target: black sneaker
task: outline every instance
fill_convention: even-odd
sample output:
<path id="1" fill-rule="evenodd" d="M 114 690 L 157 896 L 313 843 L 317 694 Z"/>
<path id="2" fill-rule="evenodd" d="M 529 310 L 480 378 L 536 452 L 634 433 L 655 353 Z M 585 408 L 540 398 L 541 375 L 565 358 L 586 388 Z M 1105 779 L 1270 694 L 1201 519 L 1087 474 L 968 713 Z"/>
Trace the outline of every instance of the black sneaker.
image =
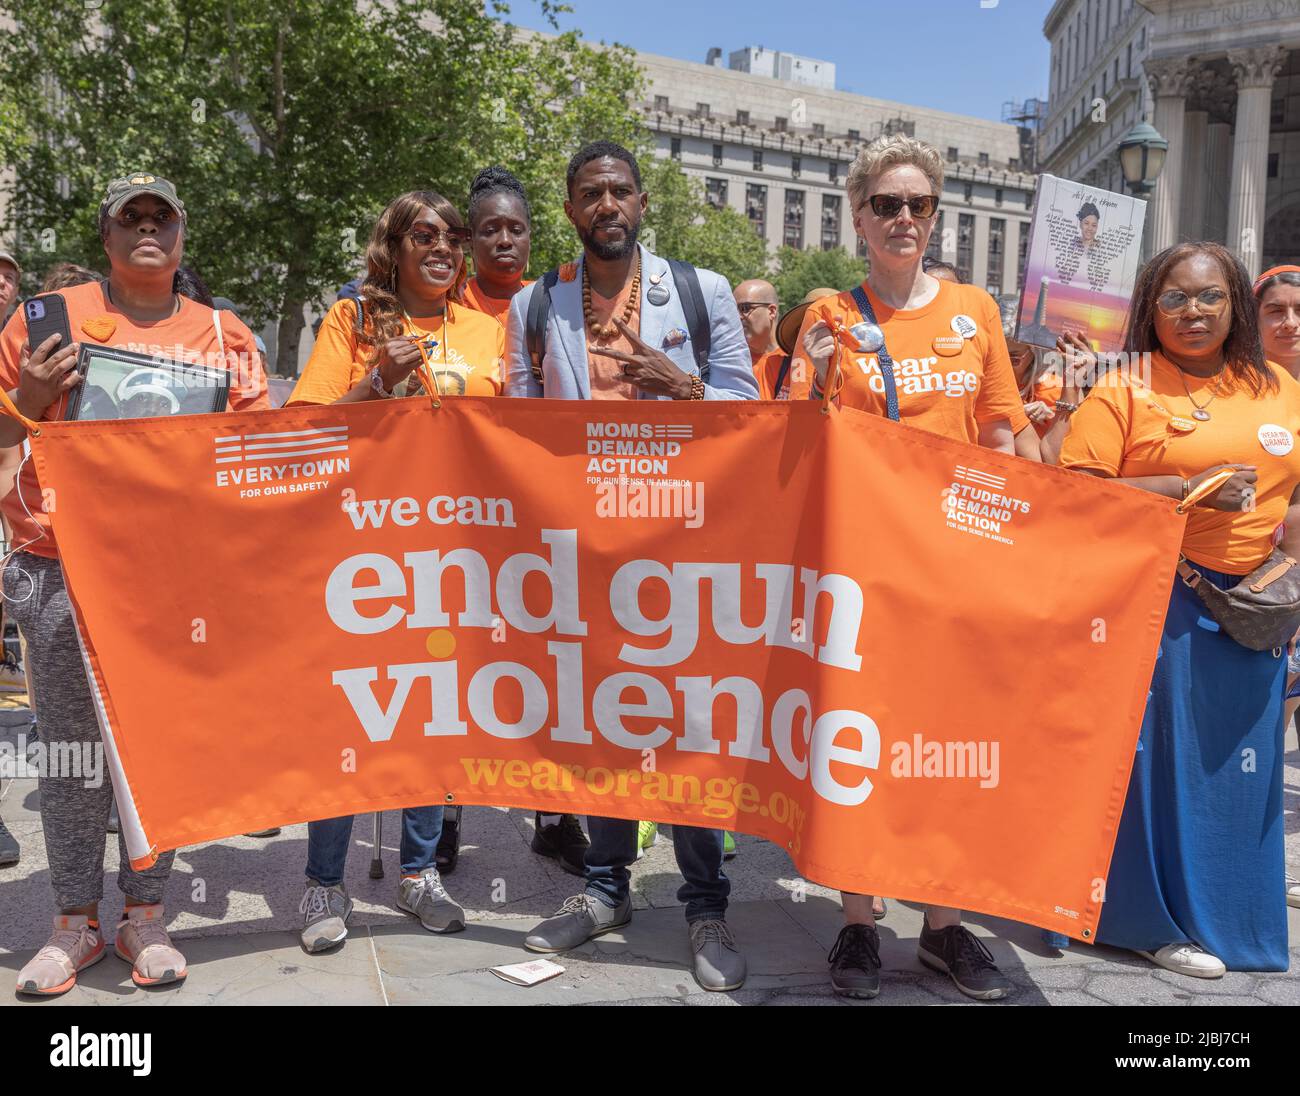
<path id="1" fill-rule="evenodd" d="M 0 868 L 16 864 L 20 861 L 20 847 L 18 842 L 8 830 L 2 821 L 0 821 Z"/>
<path id="2" fill-rule="evenodd" d="M 880 993 L 881 981 L 880 975 L 879 936 L 875 927 L 859 924 L 848 924 L 841 931 L 828 957 L 831 985 L 837 995 L 859 999 L 873 999 Z"/>
<path id="3" fill-rule="evenodd" d="M 535 816 L 535 831 L 531 844 L 532 851 L 540 855 L 556 859 L 564 871 L 577 876 L 585 876 L 585 853 L 590 843 L 575 815 L 567 814 L 561 815 L 558 823 L 545 826 L 541 825 L 541 815 L 539 811 Z"/>
<path id="4" fill-rule="evenodd" d="M 1001 999 L 1009 994 L 1011 986 L 995 965 L 991 954 L 983 943 L 963 926 L 952 926 L 939 930 L 932 929 L 925 920 L 918 943 L 918 958 L 925 965 L 937 971 L 949 974 L 958 989 L 971 998 L 984 1001 Z"/>
<path id="5" fill-rule="evenodd" d="M 458 861 L 460 842 L 462 807 L 456 806 L 445 809 L 442 828 L 435 855 L 436 865 L 440 876 L 450 875 L 454 871 Z"/>

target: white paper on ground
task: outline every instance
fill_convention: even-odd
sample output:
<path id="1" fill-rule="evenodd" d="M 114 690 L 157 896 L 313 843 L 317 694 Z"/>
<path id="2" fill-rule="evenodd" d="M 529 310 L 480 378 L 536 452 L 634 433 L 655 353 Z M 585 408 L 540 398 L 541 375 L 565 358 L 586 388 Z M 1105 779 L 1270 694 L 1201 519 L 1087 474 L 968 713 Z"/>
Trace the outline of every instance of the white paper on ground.
<path id="1" fill-rule="evenodd" d="M 522 963 L 490 968 L 490 972 L 508 982 L 522 986 L 531 986 L 563 973 L 565 969 L 557 964 L 546 959 L 540 959 Z"/>

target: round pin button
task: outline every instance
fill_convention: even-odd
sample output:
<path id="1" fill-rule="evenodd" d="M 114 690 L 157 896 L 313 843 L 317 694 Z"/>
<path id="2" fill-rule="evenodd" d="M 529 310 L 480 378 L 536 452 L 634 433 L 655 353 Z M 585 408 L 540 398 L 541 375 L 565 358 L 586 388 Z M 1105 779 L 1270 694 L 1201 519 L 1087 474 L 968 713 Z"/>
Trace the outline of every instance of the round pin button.
<path id="1" fill-rule="evenodd" d="M 1175 416 L 1170 419 L 1168 426 L 1170 430 L 1179 433 L 1189 433 L 1195 430 L 1198 424 L 1194 421 L 1184 418 Z"/>
<path id="2" fill-rule="evenodd" d="M 974 337 L 978 330 L 976 323 L 970 316 L 963 314 L 958 314 L 951 319 L 950 328 L 964 339 L 970 339 Z"/>
<path id="3" fill-rule="evenodd" d="M 647 292 L 646 298 L 649 303 L 656 306 L 661 306 L 666 304 L 670 297 L 669 291 L 664 286 L 657 284 L 653 284 Z"/>
<path id="4" fill-rule="evenodd" d="M 1260 426 L 1257 435 L 1261 446 L 1270 454 L 1276 456 L 1284 456 L 1290 453 L 1294 446 L 1294 439 L 1292 433 L 1286 428 L 1277 424 L 1267 423 Z"/>
<path id="5" fill-rule="evenodd" d="M 877 324 L 863 322 L 850 327 L 849 332 L 857 341 L 860 352 L 874 353 L 880 350 L 884 344 L 884 337 L 883 332 Z"/>
<path id="6" fill-rule="evenodd" d="M 936 354 L 946 357 L 955 356 L 961 353 L 966 340 L 959 334 L 941 335 L 935 337 L 932 343 L 932 348 Z"/>

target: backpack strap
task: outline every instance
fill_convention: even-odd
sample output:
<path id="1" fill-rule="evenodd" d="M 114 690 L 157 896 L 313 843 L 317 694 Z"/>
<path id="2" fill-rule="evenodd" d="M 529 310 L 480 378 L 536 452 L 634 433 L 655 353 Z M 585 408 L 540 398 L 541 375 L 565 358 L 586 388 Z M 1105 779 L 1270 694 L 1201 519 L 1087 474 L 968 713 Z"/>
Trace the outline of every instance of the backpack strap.
<path id="1" fill-rule="evenodd" d="M 704 300 L 697 272 L 693 265 L 685 261 L 668 259 L 669 264 L 682 306 L 700 378 L 707 384 L 709 375 L 709 357 L 711 349 L 711 332 L 710 319 Z"/>
<path id="2" fill-rule="evenodd" d="M 526 348 L 534 380 L 544 389 L 543 362 L 545 352 L 546 332 L 551 306 L 551 290 L 558 280 L 558 268 L 547 271 L 535 286 L 531 295 L 525 320 L 525 334 Z"/>
<path id="3" fill-rule="evenodd" d="M 883 341 L 876 354 L 877 362 L 881 373 L 885 391 L 887 416 L 890 420 L 899 421 L 900 416 L 893 362 Z M 869 299 L 862 286 L 858 284 L 852 291 L 852 296 L 863 319 L 868 323 L 879 326 Z"/>
<path id="4" fill-rule="evenodd" d="M 773 399 L 778 398 L 783 384 L 790 370 L 792 359 L 792 354 L 786 354 L 782 358 L 773 391 Z"/>
<path id="5" fill-rule="evenodd" d="M 364 306 L 362 297 L 358 297 L 354 299 L 355 306 L 354 327 L 358 342 L 364 338 Z"/>

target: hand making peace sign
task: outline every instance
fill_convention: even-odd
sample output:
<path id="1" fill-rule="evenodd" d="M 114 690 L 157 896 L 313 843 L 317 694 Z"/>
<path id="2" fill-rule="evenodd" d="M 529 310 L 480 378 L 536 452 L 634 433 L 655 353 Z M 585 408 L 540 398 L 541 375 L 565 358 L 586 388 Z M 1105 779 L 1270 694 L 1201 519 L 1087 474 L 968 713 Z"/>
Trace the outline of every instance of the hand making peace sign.
<path id="1" fill-rule="evenodd" d="M 625 378 L 640 390 L 653 395 L 666 395 L 678 400 L 690 399 L 692 387 L 691 375 L 683 371 L 664 353 L 653 348 L 617 316 L 612 320 L 633 345 L 634 353 L 630 354 L 609 349 L 589 348 L 589 354 L 610 358 L 623 363 L 622 372 Z"/>

